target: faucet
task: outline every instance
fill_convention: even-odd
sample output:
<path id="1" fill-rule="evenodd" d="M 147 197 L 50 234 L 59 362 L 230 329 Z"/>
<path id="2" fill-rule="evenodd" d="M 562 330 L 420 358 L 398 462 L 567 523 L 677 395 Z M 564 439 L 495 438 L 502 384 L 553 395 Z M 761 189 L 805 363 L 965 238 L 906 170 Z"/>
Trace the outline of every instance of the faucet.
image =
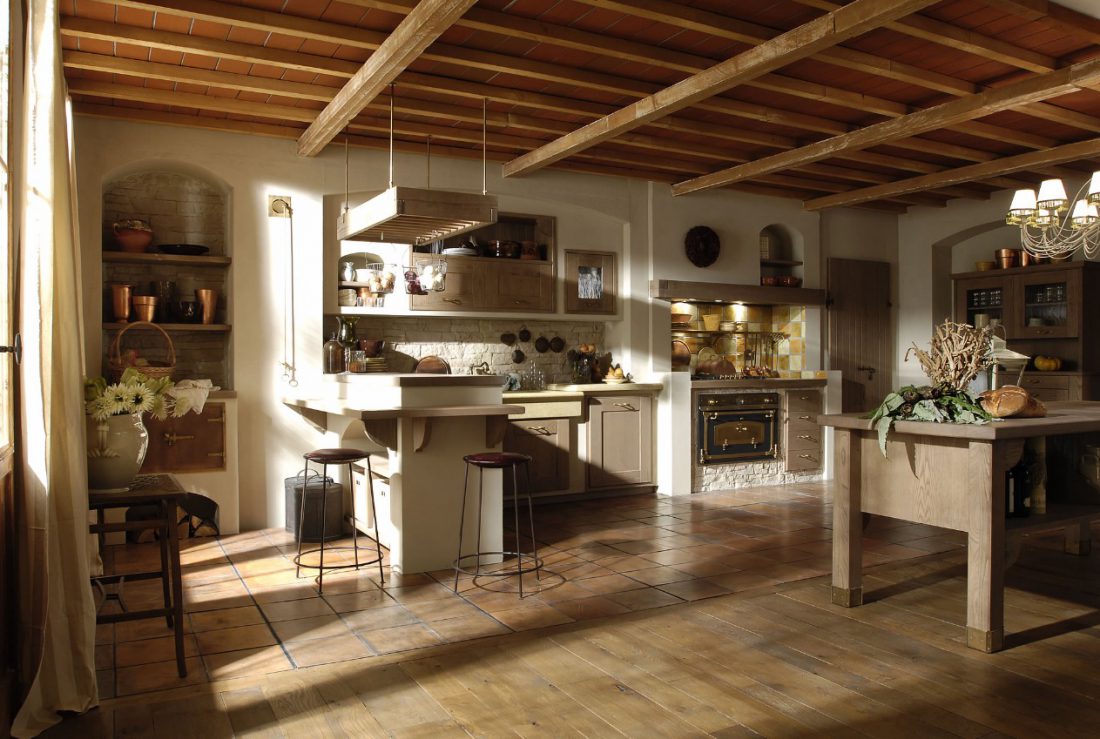
<path id="1" fill-rule="evenodd" d="M 469 370 L 470 374 L 477 375 L 486 375 L 490 374 L 490 369 L 487 361 L 484 361 L 477 365 L 470 365 Z"/>

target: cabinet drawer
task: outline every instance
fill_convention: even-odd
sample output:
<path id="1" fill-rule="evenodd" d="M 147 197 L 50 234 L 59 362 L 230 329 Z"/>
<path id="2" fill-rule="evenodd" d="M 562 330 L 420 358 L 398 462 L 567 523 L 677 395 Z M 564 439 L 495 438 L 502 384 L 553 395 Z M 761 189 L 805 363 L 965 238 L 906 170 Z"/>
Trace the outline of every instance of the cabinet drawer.
<path id="1" fill-rule="evenodd" d="M 1029 388 L 1027 389 L 1032 396 L 1044 402 L 1067 401 L 1072 399 L 1071 394 L 1069 389 L 1052 388 Z"/>
<path id="2" fill-rule="evenodd" d="M 511 421 L 506 428 L 503 446 L 505 451 L 525 454 L 531 457 L 530 470 L 530 493 L 567 490 L 570 484 L 571 425 L 567 418 Z M 506 474 L 504 478 L 505 490 L 511 490 L 511 476 Z M 518 472 L 521 487 L 524 483 L 523 473 Z"/>
<path id="3" fill-rule="evenodd" d="M 225 469 L 226 462 L 225 423 L 225 402 L 207 402 L 201 414 L 188 413 L 178 418 L 159 420 L 147 417 L 145 421 L 149 436 L 148 451 L 141 471 L 146 474 L 157 472 L 193 472 Z"/>
<path id="4" fill-rule="evenodd" d="M 819 449 L 800 450 L 792 449 L 787 449 L 785 456 L 785 469 L 788 471 L 808 471 L 820 469 L 822 465 L 822 455 Z"/>
<path id="5" fill-rule="evenodd" d="M 1061 389 L 1068 390 L 1071 386 L 1071 378 L 1068 376 L 1046 375 L 1036 375 L 1034 376 L 1026 376 L 1021 380 L 1020 385 L 1030 391 L 1034 388 L 1049 389 Z"/>
<path id="6" fill-rule="evenodd" d="M 821 433 L 819 427 L 810 428 L 788 429 L 786 440 L 786 449 L 791 450 L 820 449 L 821 445 Z"/>
<path id="7" fill-rule="evenodd" d="M 822 405 L 822 395 L 820 391 L 816 390 L 795 390 L 786 391 L 787 406 L 789 414 L 793 417 L 800 415 L 804 415 L 808 412 L 815 417 L 821 413 Z"/>
<path id="8" fill-rule="evenodd" d="M 415 310 L 466 311 L 485 309 L 484 296 L 486 284 L 483 271 L 479 269 L 479 263 L 456 258 L 447 260 L 447 271 L 444 291 L 440 292 L 431 291 L 424 295 L 410 295 L 410 308 Z M 413 259 L 418 264 L 425 261 L 431 261 L 435 257 L 422 257 L 418 256 Z"/>

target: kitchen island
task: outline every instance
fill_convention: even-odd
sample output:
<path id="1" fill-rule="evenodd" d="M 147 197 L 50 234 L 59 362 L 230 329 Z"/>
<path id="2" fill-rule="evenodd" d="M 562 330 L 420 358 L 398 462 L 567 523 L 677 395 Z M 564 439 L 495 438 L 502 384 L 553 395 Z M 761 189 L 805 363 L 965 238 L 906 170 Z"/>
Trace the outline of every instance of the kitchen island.
<path id="1" fill-rule="evenodd" d="M 1048 491 L 1045 513 L 1006 520 L 1006 473 L 1021 459 L 1026 440 L 1100 432 L 1100 403 L 1065 402 L 1051 404 L 1046 418 L 1013 419 L 981 425 L 897 422 L 888 437 L 886 458 L 879 451 L 877 434 L 867 418 L 854 414 L 822 415 L 818 423 L 835 429 L 835 472 L 832 601 L 840 606 L 861 606 L 862 513 L 869 513 L 966 532 L 968 536 L 967 605 L 967 645 L 989 653 L 1004 646 L 1003 606 L 1007 540 L 1029 532 L 1064 529 L 1067 551 L 1084 555 L 1089 552 L 1090 522 L 1100 518 L 1100 495 L 1096 505 L 1058 505 L 1058 490 Z"/>
<path id="2" fill-rule="evenodd" d="M 463 455 L 500 450 L 508 414 L 523 412 L 523 407 L 501 403 L 502 378 L 498 376 L 444 375 L 365 374 L 335 376 L 306 396 L 286 396 L 282 399 L 325 435 L 324 446 L 358 447 L 372 453 L 378 521 L 368 521 L 364 484 L 354 497 L 353 512 L 362 529 L 366 523 L 389 549 L 392 569 L 398 573 L 424 572 L 449 568 L 456 554 L 465 468 Z M 500 470 L 485 471 L 484 503 L 481 516 L 482 550 L 502 550 L 502 478 Z M 478 525 L 476 495 L 470 495 L 464 513 L 467 531 Z M 476 485 L 476 472 L 470 481 Z"/>

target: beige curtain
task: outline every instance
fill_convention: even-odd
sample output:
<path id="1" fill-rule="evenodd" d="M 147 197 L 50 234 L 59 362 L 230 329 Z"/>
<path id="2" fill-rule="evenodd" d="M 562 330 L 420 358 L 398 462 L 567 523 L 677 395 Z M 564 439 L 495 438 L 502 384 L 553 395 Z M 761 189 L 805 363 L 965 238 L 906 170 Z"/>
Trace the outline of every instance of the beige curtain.
<path id="1" fill-rule="evenodd" d="M 19 174 L 14 186 L 19 187 L 19 321 L 26 348 L 20 377 L 22 464 L 25 540 L 20 552 L 21 660 L 29 689 L 12 729 L 13 737 L 34 736 L 59 721 L 58 710 L 84 712 L 98 703 L 94 658 L 95 610 L 89 584 L 89 565 L 84 544 L 87 539 L 87 486 L 83 417 L 79 258 L 75 236 L 69 129 L 60 57 L 58 0 L 27 0 L 22 140 Z"/>

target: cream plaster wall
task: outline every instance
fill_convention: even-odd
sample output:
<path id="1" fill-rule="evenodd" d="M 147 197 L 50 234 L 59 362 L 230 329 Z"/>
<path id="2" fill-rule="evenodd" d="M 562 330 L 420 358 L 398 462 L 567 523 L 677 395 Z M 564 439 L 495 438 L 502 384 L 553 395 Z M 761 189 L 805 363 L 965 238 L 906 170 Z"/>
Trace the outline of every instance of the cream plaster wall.
<path id="1" fill-rule="evenodd" d="M 314 159 L 298 158 L 292 141 L 176 127 L 77 117 L 75 125 L 81 237 L 85 263 L 84 303 L 88 370 L 96 372 L 101 351 L 100 253 L 101 194 L 102 182 L 145 167 L 192 172 L 221 183 L 229 194 L 230 307 L 234 361 L 233 385 L 240 397 L 240 505 L 242 529 L 283 524 L 283 479 L 299 470 L 302 452 L 321 443 L 321 436 L 278 399 L 287 388 L 282 362 L 291 363 L 297 380 L 305 386 L 320 377 L 326 260 L 321 257 L 327 223 L 324 197 L 344 192 L 343 152 L 331 150 Z M 668 369 L 668 304 L 648 300 L 650 280 L 664 278 L 752 284 L 758 282 L 758 233 L 765 226 L 778 222 L 794 233 L 804 253 L 806 286 L 823 285 L 822 245 L 825 235 L 836 249 L 874 250 L 890 231 L 878 215 L 854 211 L 835 220 L 802 210 L 797 202 L 723 191 L 673 198 L 666 185 L 612 177 L 545 171 L 528 178 L 501 180 L 498 167 L 490 166 L 489 191 L 500 196 L 502 207 L 519 211 L 545 209 L 558 218 L 558 247 L 619 252 L 621 315 L 605 324 L 605 343 L 637 377 L 663 379 Z M 666 392 L 659 411 L 658 458 L 662 493 L 687 493 L 690 489 L 690 452 L 675 451 L 690 414 Z M 695 268 L 683 254 L 683 236 L 690 227 L 705 224 L 717 230 L 724 246 L 718 263 L 707 269 Z M 433 188 L 475 190 L 480 187 L 480 162 L 433 158 L 431 180 Z M 352 150 L 350 190 L 376 191 L 386 185 L 386 154 L 380 150 Z M 423 157 L 398 154 L 395 181 L 408 186 L 425 186 Z M 819 311 L 808 312 L 808 369 L 823 367 Z M 267 195 L 291 196 L 294 221 L 266 217 Z"/>

